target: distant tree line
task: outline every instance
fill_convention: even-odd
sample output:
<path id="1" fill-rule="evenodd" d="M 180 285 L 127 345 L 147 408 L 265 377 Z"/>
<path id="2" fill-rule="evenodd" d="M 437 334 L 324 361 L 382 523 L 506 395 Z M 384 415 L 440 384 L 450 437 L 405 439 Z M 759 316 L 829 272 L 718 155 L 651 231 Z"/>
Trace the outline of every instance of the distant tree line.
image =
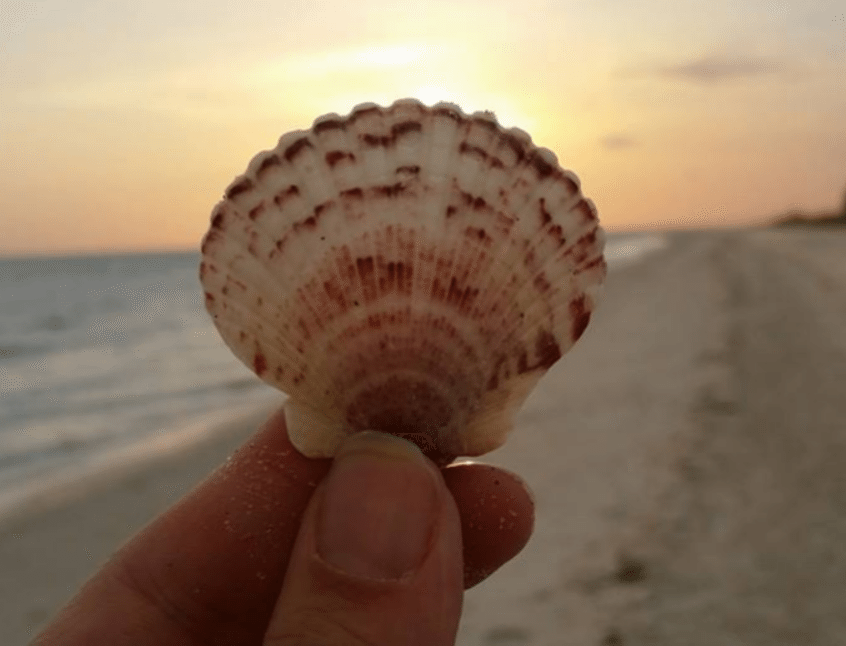
<path id="1" fill-rule="evenodd" d="M 827 213 L 822 213 L 810 214 L 799 211 L 792 212 L 778 218 L 773 223 L 777 226 L 808 226 L 806 225 L 820 226 L 831 225 L 842 226 L 846 225 L 846 193 L 844 193 L 843 202 L 839 211 L 831 211 Z"/>

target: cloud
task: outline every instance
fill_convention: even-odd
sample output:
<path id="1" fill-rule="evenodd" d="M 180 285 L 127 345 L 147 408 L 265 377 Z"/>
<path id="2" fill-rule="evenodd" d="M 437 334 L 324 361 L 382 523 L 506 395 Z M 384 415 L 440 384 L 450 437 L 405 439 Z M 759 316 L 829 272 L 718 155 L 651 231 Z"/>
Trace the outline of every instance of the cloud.
<path id="1" fill-rule="evenodd" d="M 660 75 L 668 78 L 691 81 L 696 83 L 709 84 L 728 82 L 765 76 L 784 76 L 791 75 L 796 71 L 783 61 L 749 56 L 741 56 L 711 55 L 692 60 L 681 64 L 656 68 L 656 72 Z"/>
<path id="2" fill-rule="evenodd" d="M 640 142 L 624 133 L 614 133 L 607 135 L 600 140 L 601 145 L 608 150 L 618 150 L 631 148 L 639 146 Z"/>

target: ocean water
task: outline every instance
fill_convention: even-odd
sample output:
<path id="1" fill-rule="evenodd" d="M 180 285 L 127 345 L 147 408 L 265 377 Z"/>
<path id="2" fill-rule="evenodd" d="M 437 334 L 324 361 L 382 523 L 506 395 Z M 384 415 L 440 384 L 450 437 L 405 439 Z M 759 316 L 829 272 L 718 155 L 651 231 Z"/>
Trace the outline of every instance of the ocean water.
<path id="1" fill-rule="evenodd" d="M 181 448 L 211 432 L 216 425 L 282 398 L 278 392 L 259 381 L 224 345 L 204 309 L 197 273 L 199 258 L 196 253 L 174 253 L 22 259 L 0 259 L 0 517 L 40 491 L 120 465 Z M 662 235 L 611 235 L 605 252 L 612 272 L 667 244 Z"/>

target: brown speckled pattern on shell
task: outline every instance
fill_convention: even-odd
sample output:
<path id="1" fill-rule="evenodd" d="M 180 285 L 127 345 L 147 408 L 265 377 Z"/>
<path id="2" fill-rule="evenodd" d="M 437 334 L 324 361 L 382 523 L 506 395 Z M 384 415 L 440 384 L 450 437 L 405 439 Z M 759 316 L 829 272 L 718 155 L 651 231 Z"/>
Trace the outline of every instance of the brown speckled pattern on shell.
<path id="1" fill-rule="evenodd" d="M 344 434 L 368 428 L 410 437 L 441 462 L 457 455 L 478 455 L 500 446 L 511 426 L 513 416 L 539 377 L 564 354 L 586 329 L 604 274 L 603 237 L 593 204 L 582 196 L 575 175 L 560 168 L 552 152 L 535 147 L 525 132 L 502 129 L 488 112 L 466 115 L 450 103 L 427 107 L 413 100 L 402 100 L 385 109 L 371 104 L 356 107 L 349 116 L 327 115 L 317 120 L 311 130 L 285 134 L 275 149 L 258 154 L 213 210 L 210 229 L 203 242 L 201 272 L 207 307 L 227 344 L 260 378 L 289 394 L 288 419 L 292 442 L 308 456 L 330 456 Z"/>

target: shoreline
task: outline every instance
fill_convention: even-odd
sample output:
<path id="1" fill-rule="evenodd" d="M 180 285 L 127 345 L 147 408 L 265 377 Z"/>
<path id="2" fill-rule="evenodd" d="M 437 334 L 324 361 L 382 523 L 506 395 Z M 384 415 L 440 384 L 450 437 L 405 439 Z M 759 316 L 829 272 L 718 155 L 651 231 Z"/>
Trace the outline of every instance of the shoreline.
<path id="1" fill-rule="evenodd" d="M 218 411 L 196 418 L 164 436 L 115 448 L 90 457 L 84 464 L 68 465 L 49 475 L 8 487 L 0 491 L 0 538 L 7 528 L 32 516 L 45 513 L 83 498 L 98 490 L 117 484 L 169 463 L 189 459 L 193 453 L 199 452 L 211 445 L 227 445 L 235 440 L 244 441 L 284 400 L 284 394 L 269 394 L 266 402 L 253 403 L 228 411 Z"/>

